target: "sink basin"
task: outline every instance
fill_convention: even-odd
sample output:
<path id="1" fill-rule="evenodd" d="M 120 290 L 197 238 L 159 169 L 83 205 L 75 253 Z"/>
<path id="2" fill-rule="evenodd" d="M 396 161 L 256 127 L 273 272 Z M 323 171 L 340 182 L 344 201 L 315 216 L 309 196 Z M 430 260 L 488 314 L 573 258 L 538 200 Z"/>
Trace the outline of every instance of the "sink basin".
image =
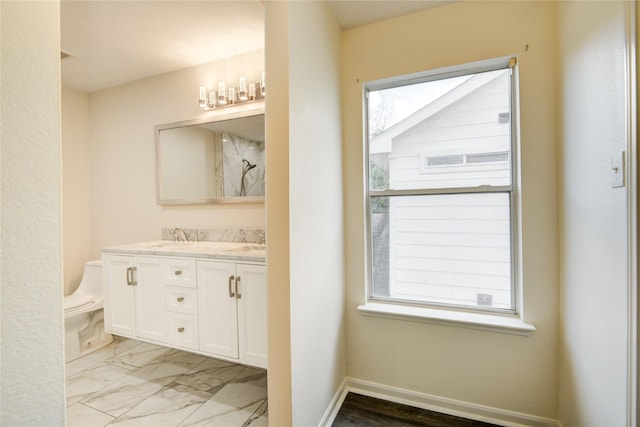
<path id="1" fill-rule="evenodd" d="M 174 241 L 165 240 L 161 241 L 157 241 L 149 242 L 143 245 L 145 248 L 182 248 L 192 246 L 196 242 L 182 242 Z"/>
<path id="2" fill-rule="evenodd" d="M 239 246 L 239 247 L 224 249 L 227 251 L 234 251 L 243 252 L 255 250 L 263 250 L 265 249 L 264 245 L 251 244 L 249 245 Z"/>
<path id="3" fill-rule="evenodd" d="M 230 242 L 205 241 L 197 242 L 183 242 L 165 240 L 161 241 L 148 242 L 144 245 L 144 249 L 150 249 L 176 251 L 197 252 L 239 253 L 245 253 L 253 251 L 265 251 L 265 246 L 263 245 L 250 243 Z"/>

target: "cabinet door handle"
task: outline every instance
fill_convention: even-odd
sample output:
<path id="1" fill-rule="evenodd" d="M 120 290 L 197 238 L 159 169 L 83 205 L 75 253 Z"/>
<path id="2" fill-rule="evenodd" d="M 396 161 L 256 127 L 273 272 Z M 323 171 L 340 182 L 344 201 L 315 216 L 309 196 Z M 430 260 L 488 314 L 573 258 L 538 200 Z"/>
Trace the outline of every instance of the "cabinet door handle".
<path id="1" fill-rule="evenodd" d="M 126 275 L 127 285 L 130 286 L 135 286 L 138 284 L 137 283 L 134 279 L 134 272 L 138 270 L 137 269 L 136 267 L 128 267 L 126 271 Z"/>
<path id="2" fill-rule="evenodd" d="M 183 333 L 184 331 L 184 327 L 180 327 L 176 330 L 180 333 Z"/>
<path id="3" fill-rule="evenodd" d="M 180 270 L 175 270 L 174 273 L 177 277 L 178 276 L 182 275 L 182 271 Z"/>
<path id="4" fill-rule="evenodd" d="M 233 291 L 233 286 L 234 276 L 232 275 L 230 276 L 229 277 L 228 283 L 229 297 L 232 298 L 235 296 L 235 295 Z"/>
<path id="5" fill-rule="evenodd" d="M 184 297 L 178 297 L 177 300 L 177 302 L 182 302 L 184 301 Z"/>
<path id="6" fill-rule="evenodd" d="M 239 286 L 241 279 L 240 275 L 239 277 L 238 275 L 235 280 L 235 286 L 236 298 L 239 299 L 241 298 L 241 294 L 239 290 Z"/>
<path id="7" fill-rule="evenodd" d="M 135 274 L 137 271 L 137 267 L 133 266 L 135 267 L 131 267 L 132 275 L 132 280 L 131 285 L 133 286 L 137 286 L 137 280 L 135 280 Z"/>

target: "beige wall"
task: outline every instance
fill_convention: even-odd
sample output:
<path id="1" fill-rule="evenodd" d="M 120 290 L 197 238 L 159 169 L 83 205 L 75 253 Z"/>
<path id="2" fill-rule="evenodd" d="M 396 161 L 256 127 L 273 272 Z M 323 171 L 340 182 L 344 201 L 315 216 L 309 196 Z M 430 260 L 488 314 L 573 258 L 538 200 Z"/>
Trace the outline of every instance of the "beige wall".
<path id="1" fill-rule="evenodd" d="M 559 418 L 565 427 L 580 426 L 622 426 L 627 425 L 627 273 L 628 269 L 627 246 L 627 188 L 612 188 L 610 181 L 611 156 L 628 148 L 626 138 L 625 25 L 627 2 L 562 2 L 558 8 L 559 52 L 560 160 L 560 250 L 561 315 L 559 365 L 560 369 L 560 399 Z"/>
<path id="2" fill-rule="evenodd" d="M 1 295 L 0 312 L 1 330 L 0 399 L 1 403 L 0 424 L 8 426 L 25 425 L 65 425 L 62 297 L 63 291 L 62 266 L 60 136 L 59 2 L 4 2 L 0 3 L 1 75 L 0 157 L 1 161 L 1 241 L 0 245 Z"/>
<path id="3" fill-rule="evenodd" d="M 65 295 L 71 294 L 78 286 L 82 276 L 84 263 L 90 259 L 91 225 L 90 219 L 91 213 L 90 163 L 89 118 L 89 95 L 85 92 L 75 90 L 67 87 L 63 87 L 61 96 L 62 118 L 62 182 L 63 204 L 63 239 L 64 261 L 64 283 Z"/>
<path id="4" fill-rule="evenodd" d="M 225 114 L 225 109 L 203 112 L 198 105 L 198 86 L 203 85 L 212 86 L 217 80 L 234 81 L 238 75 L 245 75 L 248 81 L 258 81 L 264 68 L 264 49 L 223 60 L 129 83 L 90 94 L 91 236 L 91 257 L 98 257 L 100 248 L 105 246 L 140 241 L 159 239 L 162 228 L 176 226 L 192 228 L 208 228 L 229 226 L 264 227 L 264 203 L 187 206 L 159 206 L 156 201 L 154 125 L 205 117 L 217 117 Z"/>
<path id="5" fill-rule="evenodd" d="M 557 414 L 557 242 L 555 78 L 555 6 L 549 2 L 462 2 L 346 31 L 343 35 L 343 142 L 346 233 L 346 253 L 348 373 L 350 377 L 423 393 L 554 419 Z M 497 57 L 517 54 L 519 63 L 522 194 L 522 245 L 524 288 L 524 320 L 537 326 L 537 331 L 528 337 L 403 321 L 364 317 L 355 310 L 358 305 L 364 303 L 365 285 L 365 242 L 363 189 L 362 82 Z"/>
<path id="6" fill-rule="evenodd" d="M 266 218 L 268 234 L 267 269 L 268 297 L 268 379 L 269 413 L 270 426 L 292 426 L 291 322 L 290 317 L 290 288 L 289 205 L 290 201 L 289 188 L 289 144 L 289 6 L 287 2 L 276 2 L 270 1 L 265 4 L 266 82 L 268 91 L 279 95 L 269 97 L 266 107 Z"/>

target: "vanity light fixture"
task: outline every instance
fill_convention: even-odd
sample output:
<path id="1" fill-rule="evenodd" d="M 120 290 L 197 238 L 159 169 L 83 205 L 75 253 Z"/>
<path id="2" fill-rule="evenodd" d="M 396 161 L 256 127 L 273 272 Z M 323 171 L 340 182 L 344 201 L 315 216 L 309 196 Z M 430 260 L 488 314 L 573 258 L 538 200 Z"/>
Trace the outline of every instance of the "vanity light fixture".
<path id="1" fill-rule="evenodd" d="M 208 89 L 206 86 L 199 86 L 199 104 L 202 109 L 206 111 L 216 108 L 226 107 L 262 99 L 266 96 L 266 84 L 265 73 L 262 72 L 260 82 L 252 83 L 247 83 L 246 77 L 239 77 L 237 86 L 233 86 L 227 87 L 227 83 L 223 81 L 218 81 L 217 90 Z"/>

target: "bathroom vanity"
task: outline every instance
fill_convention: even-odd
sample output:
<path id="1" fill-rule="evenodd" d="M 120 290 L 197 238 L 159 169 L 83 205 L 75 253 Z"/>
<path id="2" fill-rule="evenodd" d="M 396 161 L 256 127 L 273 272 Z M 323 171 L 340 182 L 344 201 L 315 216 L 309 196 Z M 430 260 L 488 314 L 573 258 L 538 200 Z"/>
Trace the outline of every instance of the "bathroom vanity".
<path id="1" fill-rule="evenodd" d="M 252 243 L 222 242 L 182 242 L 161 240 L 103 248 L 102 252 L 105 299 L 105 330 L 113 334 L 263 368 L 267 367 L 267 297 L 264 245 Z"/>

